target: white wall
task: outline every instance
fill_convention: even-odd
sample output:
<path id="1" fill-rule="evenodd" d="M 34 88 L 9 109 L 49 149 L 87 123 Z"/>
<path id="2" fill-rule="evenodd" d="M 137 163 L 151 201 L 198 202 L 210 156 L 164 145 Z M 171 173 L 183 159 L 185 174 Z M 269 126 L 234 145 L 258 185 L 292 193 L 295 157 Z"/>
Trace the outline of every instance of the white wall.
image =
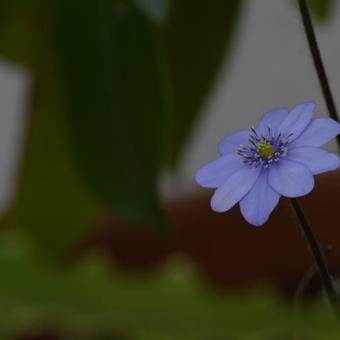
<path id="1" fill-rule="evenodd" d="M 30 76 L 28 71 L 3 59 L 0 59 L 0 213 L 4 211 L 13 198 L 14 190 L 17 183 L 17 173 L 20 164 L 25 122 L 26 122 L 25 115 L 28 105 L 30 85 Z"/>

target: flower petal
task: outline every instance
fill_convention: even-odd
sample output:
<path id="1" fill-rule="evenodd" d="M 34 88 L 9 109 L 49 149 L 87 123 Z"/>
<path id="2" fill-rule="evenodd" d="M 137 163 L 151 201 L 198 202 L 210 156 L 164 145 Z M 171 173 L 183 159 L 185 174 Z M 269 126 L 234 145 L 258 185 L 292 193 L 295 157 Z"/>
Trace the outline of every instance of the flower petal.
<path id="1" fill-rule="evenodd" d="M 236 171 L 232 176 L 230 176 L 226 182 L 216 190 L 211 200 L 211 206 L 214 211 L 219 212 L 223 212 L 228 210 L 232 207 L 245 196 L 252 187 L 259 176 L 261 168 L 253 169 L 247 166 L 243 166 L 240 170 Z"/>
<path id="2" fill-rule="evenodd" d="M 271 110 L 264 115 L 259 123 L 256 128 L 257 133 L 264 133 L 268 130 L 267 129 L 269 125 L 274 133 L 278 132 L 278 129 L 281 124 L 286 117 L 288 116 L 289 112 L 290 111 L 286 108 L 279 108 Z"/>
<path id="3" fill-rule="evenodd" d="M 257 226 L 261 226 L 268 220 L 269 216 L 278 203 L 280 196 L 277 192 L 272 189 L 268 182 L 268 171 L 262 171 L 256 182 L 252 188 L 244 198 L 240 202 L 240 206 L 241 212 L 245 219 L 251 224 Z"/>
<path id="4" fill-rule="evenodd" d="M 197 183 L 204 187 L 215 188 L 219 186 L 225 182 L 233 173 L 239 169 L 244 166 L 240 161 L 241 159 L 239 155 L 235 154 L 227 154 L 207 164 L 198 170 L 195 177 Z"/>
<path id="5" fill-rule="evenodd" d="M 320 118 L 316 119 L 313 119 L 304 131 L 291 145 L 298 146 L 313 146 L 317 147 L 322 145 L 328 142 L 335 137 L 340 133 L 340 124 L 334 120 L 329 118 Z"/>
<path id="6" fill-rule="evenodd" d="M 305 195 L 309 193 L 313 189 L 314 185 L 314 179 L 309 169 L 300 163 L 292 161 L 286 159 L 282 159 L 276 164 L 272 164 L 269 169 L 268 181 L 272 188 L 276 191 L 283 196 L 288 197 L 297 197 Z"/>
<path id="7" fill-rule="evenodd" d="M 221 140 L 218 147 L 219 152 L 221 155 L 234 152 L 240 145 L 243 145 L 248 144 L 248 137 L 249 131 L 247 128 L 246 130 L 242 130 L 229 135 Z"/>
<path id="8" fill-rule="evenodd" d="M 283 121 L 279 128 L 280 131 L 284 131 L 286 134 L 295 133 L 290 137 L 290 141 L 295 140 L 304 130 L 310 122 L 312 117 L 313 111 L 316 104 L 313 102 L 308 102 L 299 105 L 293 108 L 288 115 Z"/>
<path id="9" fill-rule="evenodd" d="M 320 173 L 337 169 L 340 165 L 340 161 L 339 157 L 332 153 L 330 153 L 322 149 L 314 147 L 297 147 L 295 148 L 289 149 L 286 159 L 298 162 L 302 164 L 306 167 L 314 174 L 320 174 Z"/>

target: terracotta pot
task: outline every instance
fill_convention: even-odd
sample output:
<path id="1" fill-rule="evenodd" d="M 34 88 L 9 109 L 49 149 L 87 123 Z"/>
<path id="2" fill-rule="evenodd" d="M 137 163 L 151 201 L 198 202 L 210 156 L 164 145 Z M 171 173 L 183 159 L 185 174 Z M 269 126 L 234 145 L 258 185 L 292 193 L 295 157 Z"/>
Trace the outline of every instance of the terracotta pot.
<path id="1" fill-rule="evenodd" d="M 268 283 L 285 291 L 293 291 L 308 268 L 314 262 L 288 199 L 283 197 L 267 223 L 261 227 L 253 227 L 243 219 L 237 206 L 225 213 L 216 213 L 211 210 L 209 203 L 212 192 L 203 189 L 200 195 L 190 196 L 165 204 L 173 227 L 173 232 L 164 235 L 145 226 L 138 225 L 113 217 L 105 218 L 100 224 L 100 230 L 91 242 L 90 247 L 98 247 L 107 252 L 118 267 L 127 272 L 143 272 L 161 265 L 171 255 L 179 253 L 193 261 L 196 265 L 197 269 L 207 281 L 215 286 L 226 289 L 245 288 L 260 283 Z M 322 246 L 332 245 L 333 249 L 326 258 L 333 274 L 340 269 L 340 225 L 338 215 L 340 211 L 340 171 L 336 171 L 317 176 L 315 188 L 312 193 L 299 200 Z"/>

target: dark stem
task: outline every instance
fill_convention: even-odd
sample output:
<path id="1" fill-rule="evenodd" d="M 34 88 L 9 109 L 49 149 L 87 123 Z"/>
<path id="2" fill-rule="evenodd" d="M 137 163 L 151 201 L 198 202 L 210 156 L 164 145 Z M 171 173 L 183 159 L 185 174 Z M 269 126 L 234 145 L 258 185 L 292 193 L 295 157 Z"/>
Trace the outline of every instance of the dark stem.
<path id="1" fill-rule="evenodd" d="M 309 46 L 313 59 L 314 64 L 319 80 L 323 95 L 329 112 L 329 116 L 335 120 L 339 122 L 339 118 L 329 83 L 323 63 L 318 45 L 317 43 L 315 34 L 308 5 L 307 0 L 298 0 L 299 7 L 305 31 Z M 340 135 L 337 136 L 337 142 L 340 149 Z"/>
<path id="2" fill-rule="evenodd" d="M 312 280 L 318 273 L 318 267 L 315 262 L 306 270 L 295 292 L 294 297 L 294 304 L 297 310 L 299 308 L 301 304 L 305 294 Z M 325 256 L 332 250 L 332 246 L 327 246 L 323 251 L 324 256 Z"/>
<path id="3" fill-rule="evenodd" d="M 311 251 L 314 257 L 317 268 L 327 295 L 330 303 L 337 313 L 339 313 L 339 309 L 337 303 L 337 294 L 334 285 L 333 281 L 330 275 L 324 258 L 323 253 L 307 220 L 301 208 L 299 203 L 296 198 L 291 198 L 291 203 L 298 218 L 305 237 L 309 245 Z"/>

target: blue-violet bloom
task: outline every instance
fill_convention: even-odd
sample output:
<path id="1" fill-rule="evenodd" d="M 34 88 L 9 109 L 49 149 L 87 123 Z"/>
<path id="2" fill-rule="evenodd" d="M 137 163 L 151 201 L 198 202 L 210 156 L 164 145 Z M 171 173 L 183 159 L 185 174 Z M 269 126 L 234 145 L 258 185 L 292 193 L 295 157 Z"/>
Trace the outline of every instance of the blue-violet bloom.
<path id="1" fill-rule="evenodd" d="M 330 118 L 322 118 L 312 119 L 315 102 L 306 102 L 295 107 L 290 111 L 285 108 L 274 109 L 266 113 L 256 127 L 236 132 L 222 139 L 219 145 L 220 157 L 199 169 L 196 174 L 196 180 L 202 187 L 217 188 L 211 200 L 211 208 L 217 212 L 225 212 L 239 202 L 242 215 L 252 225 L 259 226 L 264 224 L 277 204 L 281 195 L 287 197 L 298 197 L 308 194 L 314 188 L 314 180 L 313 175 L 336 169 L 340 166 L 340 161 L 339 157 L 320 148 L 320 146 L 328 142 L 340 133 L 340 124 Z"/>

